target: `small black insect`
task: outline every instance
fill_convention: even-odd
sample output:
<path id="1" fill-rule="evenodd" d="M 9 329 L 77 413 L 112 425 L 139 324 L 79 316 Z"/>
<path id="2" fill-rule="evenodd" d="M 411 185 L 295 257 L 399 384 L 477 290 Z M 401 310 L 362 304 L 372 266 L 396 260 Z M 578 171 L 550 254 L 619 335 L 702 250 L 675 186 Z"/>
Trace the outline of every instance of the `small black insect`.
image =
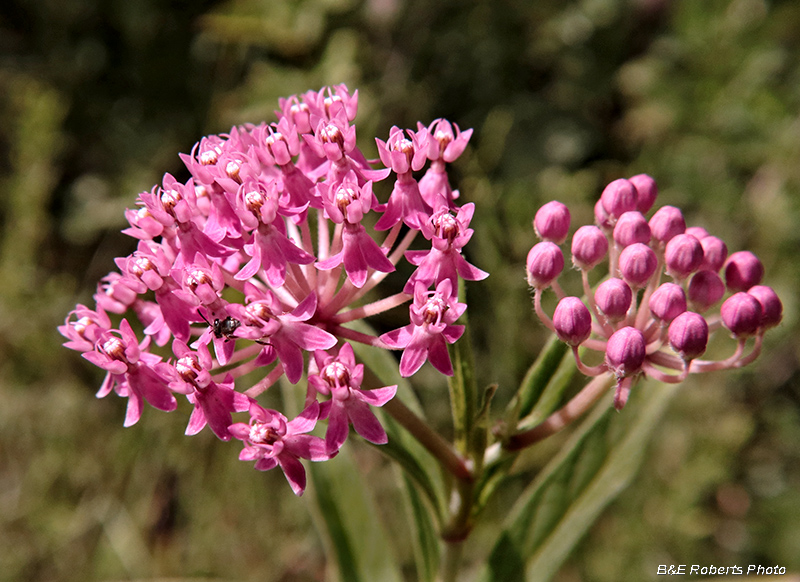
<path id="1" fill-rule="evenodd" d="M 200 315 L 211 327 L 216 338 L 219 339 L 224 338 L 228 341 L 235 338 L 233 335 L 236 329 L 241 325 L 240 321 L 228 315 L 224 320 L 214 319 L 212 324 L 200 312 Z"/>

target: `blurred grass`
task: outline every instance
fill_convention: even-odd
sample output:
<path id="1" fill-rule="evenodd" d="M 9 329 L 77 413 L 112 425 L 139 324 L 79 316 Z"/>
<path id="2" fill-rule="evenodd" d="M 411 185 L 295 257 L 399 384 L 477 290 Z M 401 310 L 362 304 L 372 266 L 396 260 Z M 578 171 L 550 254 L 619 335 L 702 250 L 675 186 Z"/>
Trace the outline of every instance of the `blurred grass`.
<path id="1" fill-rule="evenodd" d="M 10 0 L 0 8 L 0 476 L 0 581 L 157 579 L 168 577 L 215 580 L 317 580 L 326 568 L 303 501 L 294 499 L 280 474 L 260 474 L 236 460 L 237 449 L 204 435 L 183 437 L 186 410 L 169 415 L 148 409 L 137 426 L 122 430 L 123 401 L 92 398 L 101 377 L 76 355 L 63 349 L 55 329 L 76 301 L 89 302 L 95 282 L 112 268 L 112 257 L 130 252 L 135 244 L 117 232 L 125 226 L 122 210 L 167 171 L 182 175 L 177 151 L 186 151 L 205 133 L 226 131 L 231 124 L 271 118 L 278 97 L 340 81 L 360 90 L 359 138 L 368 156 L 375 156 L 373 136 L 385 138 L 391 125 L 409 126 L 443 116 L 476 130 L 473 143 L 453 170 L 464 199 L 478 203 L 469 259 L 493 276 L 469 288 L 480 383 L 499 382 L 498 400 L 506 399 L 547 337 L 533 319 L 521 267 L 534 237 L 529 224 L 538 205 L 554 197 L 571 205 L 575 225 L 591 222 L 591 206 L 606 181 L 644 171 L 657 178 L 661 203 L 683 206 L 689 220 L 724 238 L 732 251 L 750 248 L 760 256 L 785 306 L 785 322 L 768 335 L 761 359 L 748 369 L 690 380 L 678 395 L 636 482 L 607 510 L 557 577 L 564 582 L 653 579 L 658 563 L 775 564 L 800 571 L 800 394 L 797 308 L 800 192 L 800 6 L 790 1 L 592 0 L 573 2 L 506 0 L 341 0 L 192 2 L 93 0 L 27 2 Z M 490 508 L 498 521 L 539 461 L 535 458 Z M 385 460 L 369 448 L 353 447 L 372 478 L 385 475 Z M 475 531 L 475 556 L 492 534 L 489 524 Z M 379 499 L 390 499 L 390 484 L 382 478 Z M 425 391 L 425 405 L 442 406 L 433 392 Z"/>

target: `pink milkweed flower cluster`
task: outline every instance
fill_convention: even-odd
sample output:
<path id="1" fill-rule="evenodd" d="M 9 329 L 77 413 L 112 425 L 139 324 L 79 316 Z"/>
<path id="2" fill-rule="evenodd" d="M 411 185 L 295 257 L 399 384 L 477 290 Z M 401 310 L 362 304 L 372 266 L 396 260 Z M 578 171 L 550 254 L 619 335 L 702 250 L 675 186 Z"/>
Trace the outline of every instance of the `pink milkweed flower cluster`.
<path id="1" fill-rule="evenodd" d="M 645 375 L 670 384 L 683 381 L 689 374 L 745 366 L 759 356 L 764 332 L 781 321 L 783 305 L 774 290 L 762 284 L 764 266 L 752 252 L 740 251 L 729 255 L 726 243 L 700 227 L 687 227 L 680 209 L 665 205 L 646 218 L 657 197 L 657 185 L 650 176 L 642 174 L 626 179 L 618 179 L 607 185 L 595 207 L 595 224 L 582 226 L 573 233 L 570 246 L 572 264 L 582 275 L 584 298 L 566 296 L 558 282 L 566 262 L 561 248 L 570 230 L 570 211 L 558 201 L 546 203 L 536 214 L 532 225 L 541 241 L 532 247 L 527 258 L 527 281 L 534 290 L 534 306 L 539 319 L 571 347 L 579 369 L 588 376 L 611 374 L 616 381 L 614 405 L 618 409 L 624 407 L 635 380 Z M 711 335 L 723 327 L 737 340 L 732 355 L 721 360 L 702 360 Z M 542 308 L 542 292 L 551 287 L 559 300 L 551 318 Z M 589 282 L 589 272 L 605 261 L 609 271 L 593 289 Z M 596 351 L 602 358 L 596 365 L 587 365 L 583 359 Z M 755 338 L 748 352 L 749 338 Z M 587 353 L 581 356 L 579 348 L 585 348 Z"/>
<path id="2" fill-rule="evenodd" d="M 400 374 L 410 377 L 427 361 L 444 374 L 454 374 L 446 346 L 460 338 L 464 328 L 455 323 L 467 306 L 457 301 L 458 280 L 481 280 L 488 275 L 465 260 L 462 251 L 472 235 L 473 204 L 457 205 L 458 193 L 449 183 L 447 168 L 466 148 L 472 132 L 442 119 L 406 131 L 393 126 L 386 141 L 375 139 L 382 168 L 369 161 L 355 143 L 358 94 L 341 85 L 280 100 L 276 122 L 233 127 L 228 134 L 204 137 L 182 159 L 192 176 L 184 182 L 167 173 L 160 184 L 139 195 L 136 206 L 125 213 L 130 226 L 122 231 L 139 241 L 134 253 L 115 260 L 117 268 L 99 282 L 93 307 L 78 305 L 58 330 L 69 340 L 64 344 L 107 372 L 98 396 L 114 393 L 128 399 L 125 427 L 138 422 L 145 402 L 163 411 L 176 410 L 181 395 L 194 407 L 185 433 L 194 435 L 207 425 L 219 439 L 243 441 L 240 459 L 254 462 L 259 471 L 280 466 L 296 495 L 305 489 L 305 470 L 300 460 L 320 461 L 334 457 L 347 438 L 350 425 L 368 442 L 387 443 L 387 435 L 372 411 L 394 397 L 397 386 L 363 389 L 364 365 L 357 363 L 351 341 L 401 351 Z M 304 411 L 291 421 L 279 411 L 262 408 L 255 399 L 282 377 L 296 383 L 308 375 Z M 409 302 L 409 325 L 378 337 L 351 329 L 347 324 Z M 402 290 L 367 304 L 363 298 L 405 259 L 416 268 Z M 395 175 L 387 201 L 380 202 L 375 185 Z M 260 378 L 248 387 L 237 386 L 237 379 L 259 370 Z M 429 250 L 408 250 L 418 233 L 428 241 Z M 328 422 L 324 437 L 310 435 L 319 420 Z M 233 422 L 237 413 L 248 413 L 249 421 Z M 108 313 L 120 316 L 114 325 Z"/>

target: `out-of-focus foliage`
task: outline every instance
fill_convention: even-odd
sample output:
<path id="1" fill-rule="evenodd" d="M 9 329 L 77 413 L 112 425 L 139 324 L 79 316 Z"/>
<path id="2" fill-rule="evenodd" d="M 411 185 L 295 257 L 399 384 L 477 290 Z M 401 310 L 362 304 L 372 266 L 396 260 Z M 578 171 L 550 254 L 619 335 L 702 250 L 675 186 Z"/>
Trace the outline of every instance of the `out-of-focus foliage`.
<path id="1" fill-rule="evenodd" d="M 206 434 L 183 437 L 186 409 L 170 415 L 149 409 L 137 426 L 123 430 L 121 401 L 92 399 L 101 378 L 72 353 L 62 349 L 55 328 L 76 301 L 88 301 L 95 283 L 135 243 L 117 232 L 125 226 L 122 210 L 167 171 L 182 176 L 177 151 L 187 151 L 203 134 L 226 131 L 233 123 L 270 119 L 278 97 L 342 81 L 360 92 L 359 138 L 368 155 L 375 155 L 372 135 L 385 139 L 392 124 L 408 127 L 443 116 L 475 131 L 471 146 L 455 167 L 462 196 L 478 204 L 470 260 L 493 275 L 468 289 L 480 384 L 499 381 L 498 400 L 507 399 L 547 336 L 533 320 L 522 269 L 534 237 L 529 223 L 539 205 L 554 198 L 571 205 L 574 223 L 590 223 L 592 204 L 606 181 L 644 171 L 657 178 L 661 202 L 687 208 L 688 220 L 727 240 L 730 250 L 750 249 L 760 256 L 785 306 L 785 323 L 769 334 L 762 357 L 748 369 L 687 382 L 675 399 L 635 483 L 605 512 L 556 578 L 563 580 L 636 581 L 653 577 L 658 564 L 779 564 L 800 571 L 800 387 L 797 309 L 800 191 L 800 5 L 786 0 L 587 0 L 570 2 L 513 0 L 240 0 L 224 2 L 89 0 L 8 1 L 0 11 L 0 436 L 0 580 L 69 580 L 175 577 L 214 580 L 313 580 L 323 573 L 322 547 L 302 500 L 293 499 L 279 474 L 260 474 L 235 459 L 238 451 Z M 489 508 L 489 523 L 475 531 L 468 555 L 482 559 L 496 524 L 547 457 L 544 451 L 526 458 L 517 477 Z M 377 504 L 405 538 L 404 515 L 398 514 L 386 461 L 373 450 L 355 445 L 353 453 L 377 488 Z M 434 383 L 419 394 L 434 419 L 446 416 L 444 383 Z M 411 543 L 398 543 L 398 561 L 410 564 Z"/>

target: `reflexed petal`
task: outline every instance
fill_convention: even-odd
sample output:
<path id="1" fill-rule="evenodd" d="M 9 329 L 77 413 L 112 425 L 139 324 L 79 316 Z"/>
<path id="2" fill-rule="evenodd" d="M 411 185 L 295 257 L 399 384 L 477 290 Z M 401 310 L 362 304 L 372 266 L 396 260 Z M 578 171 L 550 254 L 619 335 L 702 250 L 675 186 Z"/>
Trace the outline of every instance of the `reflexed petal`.
<path id="1" fill-rule="evenodd" d="M 302 495 L 306 486 L 306 475 L 305 470 L 302 464 L 297 458 L 285 454 L 278 457 L 278 463 L 283 471 L 295 495 L 300 496 Z M 259 468 L 257 463 L 256 468 Z"/>
<path id="2" fill-rule="evenodd" d="M 375 444 L 384 444 L 389 441 L 386 433 L 379 421 L 374 415 L 367 404 L 358 400 L 349 400 L 347 406 L 347 411 L 350 419 L 356 432 L 365 439 Z"/>

